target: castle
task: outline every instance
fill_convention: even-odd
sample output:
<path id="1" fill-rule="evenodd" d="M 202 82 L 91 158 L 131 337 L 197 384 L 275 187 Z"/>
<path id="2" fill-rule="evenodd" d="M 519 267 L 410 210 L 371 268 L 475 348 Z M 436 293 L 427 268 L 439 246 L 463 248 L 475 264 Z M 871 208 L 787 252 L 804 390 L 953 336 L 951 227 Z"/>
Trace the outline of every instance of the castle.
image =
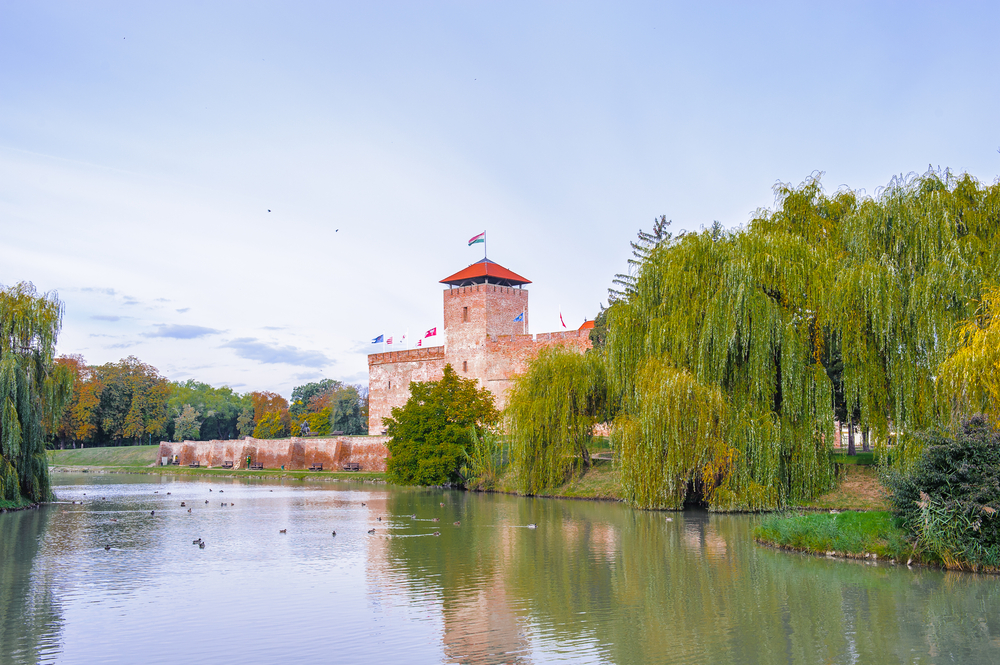
<path id="1" fill-rule="evenodd" d="M 544 347 L 562 345 L 582 353 L 591 346 L 589 334 L 594 322 L 585 322 L 580 329 L 534 335 L 528 333 L 528 291 L 522 287 L 531 281 L 485 258 L 440 281 L 449 287 L 443 291 L 443 328 L 444 345 L 370 354 L 368 358 L 369 372 L 369 434 L 383 434 L 383 420 L 391 415 L 392 408 L 404 406 L 409 397 L 409 383 L 439 380 L 446 364 L 450 364 L 459 376 L 473 379 L 494 394 L 497 408 L 502 409 L 506 402 L 506 393 L 514 376 L 524 371 L 529 361 Z"/>

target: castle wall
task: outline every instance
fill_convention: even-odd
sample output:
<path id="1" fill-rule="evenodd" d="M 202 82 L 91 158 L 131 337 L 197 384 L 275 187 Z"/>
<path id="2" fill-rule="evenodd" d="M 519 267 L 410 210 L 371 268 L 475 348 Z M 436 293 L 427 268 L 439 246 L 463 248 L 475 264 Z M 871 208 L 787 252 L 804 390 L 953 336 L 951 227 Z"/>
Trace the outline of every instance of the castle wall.
<path id="1" fill-rule="evenodd" d="M 339 436 L 335 437 L 312 437 L 269 440 L 249 437 L 238 440 L 187 441 L 179 442 L 160 442 L 158 462 L 163 457 L 172 458 L 176 453 L 180 465 L 187 465 L 196 461 L 204 466 L 221 467 L 225 461 L 232 461 L 235 468 L 246 468 L 246 460 L 249 455 L 253 463 L 262 463 L 265 468 L 306 469 L 314 463 L 322 463 L 325 470 L 342 470 L 347 463 L 358 463 L 364 471 L 385 471 L 385 461 L 389 454 L 386 446 L 387 436 Z"/>
<path id="2" fill-rule="evenodd" d="M 442 377 L 445 364 L 445 347 L 439 346 L 387 352 L 369 355 L 369 435 L 380 435 L 384 429 L 383 420 L 391 415 L 392 408 L 404 406 L 409 397 L 409 386 L 411 381 L 436 381 Z"/>

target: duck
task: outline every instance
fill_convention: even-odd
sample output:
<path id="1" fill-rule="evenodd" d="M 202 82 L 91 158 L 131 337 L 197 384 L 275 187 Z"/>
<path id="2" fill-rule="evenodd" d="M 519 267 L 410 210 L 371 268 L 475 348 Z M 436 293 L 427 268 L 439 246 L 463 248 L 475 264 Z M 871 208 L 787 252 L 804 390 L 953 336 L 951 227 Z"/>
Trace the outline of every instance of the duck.
<path id="1" fill-rule="evenodd" d="M 532 529 L 536 529 L 537 527 L 538 526 L 534 523 L 529 523 L 527 526 L 527 528 Z"/>
<path id="2" fill-rule="evenodd" d="M 365 501 L 364 503 L 363 501 L 361 504 L 362 507 L 365 507 L 366 505 Z"/>
<path id="3" fill-rule="evenodd" d="M 279 530 L 279 533 L 284 534 L 287 532 L 287 529 L 283 529 Z"/>
<path id="4" fill-rule="evenodd" d="M 155 515 L 155 510 L 152 510 L 150 514 L 151 516 Z"/>
<path id="5" fill-rule="evenodd" d="M 195 540 L 194 540 L 192 544 L 199 544 L 203 541 L 201 540 L 203 539 L 199 538 Z"/>
<path id="6" fill-rule="evenodd" d="M 181 507 L 185 507 L 186 505 L 186 503 L 182 501 L 181 503 Z"/>
<path id="7" fill-rule="evenodd" d="M 204 549 L 206 544 L 204 541 L 203 541 L 199 543 L 199 547 L 200 549 Z"/>
<path id="8" fill-rule="evenodd" d="M 336 535 L 336 531 L 333 531 L 332 534 L 333 537 L 337 536 Z"/>
<path id="9" fill-rule="evenodd" d="M 444 507 L 445 504 L 442 502 L 438 505 L 440 505 L 440 507 Z"/>
<path id="10" fill-rule="evenodd" d="M 436 522 L 440 521 L 439 518 L 435 518 L 437 517 L 433 518 L 432 517 L 432 521 Z"/>
<path id="11" fill-rule="evenodd" d="M 433 535 L 436 536 L 440 536 L 440 532 L 434 532 Z"/>
<path id="12" fill-rule="evenodd" d="M 373 534 L 375 533 L 375 529 L 373 528 L 371 529 L 369 529 L 368 532 L 369 534 Z"/>
<path id="13" fill-rule="evenodd" d="M 205 500 L 205 504 L 207 504 L 210 502 L 207 500 Z"/>
<path id="14" fill-rule="evenodd" d="M 455 521 L 453 524 L 456 526 L 460 526 L 461 522 L 459 521 Z"/>
<path id="15" fill-rule="evenodd" d="M 171 492 L 168 492 L 165 494 L 170 495 L 171 495 Z"/>
<path id="16" fill-rule="evenodd" d="M 110 545 L 106 545 L 104 549 L 106 550 L 104 551 L 110 551 L 111 547 Z"/>
<path id="17" fill-rule="evenodd" d="M 378 515 L 377 520 L 381 522 L 382 520 L 381 516 L 379 516 Z"/>
<path id="18" fill-rule="evenodd" d="M 188 508 L 187 512 L 190 513 L 192 512 L 192 509 L 190 508 Z"/>

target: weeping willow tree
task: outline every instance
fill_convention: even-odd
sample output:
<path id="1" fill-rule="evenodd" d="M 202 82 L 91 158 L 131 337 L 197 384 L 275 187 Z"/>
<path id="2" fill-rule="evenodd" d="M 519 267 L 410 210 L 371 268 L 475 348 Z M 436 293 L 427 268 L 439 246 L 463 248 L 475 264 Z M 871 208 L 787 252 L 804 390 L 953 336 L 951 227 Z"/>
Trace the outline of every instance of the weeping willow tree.
<path id="1" fill-rule="evenodd" d="M 50 489 L 44 443 L 46 432 L 57 424 L 72 389 L 72 374 L 54 365 L 55 340 L 61 327 L 63 305 L 53 294 L 38 295 L 31 283 L 21 283 L 12 287 L 0 289 L 0 499 L 12 502 L 28 501 L 41 502 L 50 499 Z"/>
<path id="2" fill-rule="evenodd" d="M 565 483 L 575 472 L 587 470 L 591 463 L 588 446 L 593 426 L 599 419 L 603 419 L 607 392 L 605 365 L 600 354 L 595 352 L 582 354 L 560 347 L 551 347 L 540 352 L 526 372 L 516 378 L 508 396 L 508 402 L 505 412 L 510 440 L 511 465 L 516 477 L 518 491 L 533 496 L 544 489 Z"/>
<path id="3" fill-rule="evenodd" d="M 988 416 L 996 425 L 1000 427 L 1000 288 L 993 286 L 983 297 L 979 307 L 973 317 L 959 325 L 956 331 L 956 348 L 953 354 L 940 365 L 938 387 L 941 400 L 950 410 L 953 425 L 967 414 L 980 412 Z"/>
<path id="4" fill-rule="evenodd" d="M 620 291 L 609 309 L 606 351 L 610 398 L 623 406 L 614 428 L 626 498 L 640 507 L 677 507 L 691 490 L 701 491 L 713 510 L 775 509 L 830 489 L 834 480 L 831 447 L 837 415 L 872 431 L 877 450 L 884 454 L 892 445 L 892 463 L 905 468 L 919 456 L 919 441 L 912 433 L 942 421 L 942 408 L 935 389 L 935 371 L 956 349 L 954 327 L 970 315 L 985 283 L 997 277 L 1000 222 L 1000 184 L 985 188 L 971 177 L 932 171 L 920 177 L 899 178 L 869 199 L 846 189 L 827 197 L 814 177 L 797 187 L 778 185 L 774 211 L 761 210 L 745 228 L 726 233 L 718 225 L 702 233 L 675 236 L 663 232 L 662 218 L 652 234 L 641 234 L 631 276 L 619 276 Z"/>

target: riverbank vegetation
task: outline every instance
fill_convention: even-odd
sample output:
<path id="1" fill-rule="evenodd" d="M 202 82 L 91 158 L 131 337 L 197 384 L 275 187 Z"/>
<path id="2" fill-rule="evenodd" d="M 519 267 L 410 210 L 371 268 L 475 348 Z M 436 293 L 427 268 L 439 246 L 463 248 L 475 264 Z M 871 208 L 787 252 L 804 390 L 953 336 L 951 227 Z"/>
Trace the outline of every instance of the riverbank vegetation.
<path id="1" fill-rule="evenodd" d="M 336 432 L 353 435 L 367 433 L 367 390 L 362 386 L 353 386 L 329 379 L 298 386 L 293 390 L 291 404 L 282 396 L 268 390 L 239 394 L 227 386 L 218 388 L 190 379 L 184 382 L 170 382 L 157 369 L 132 356 L 115 363 L 89 366 L 81 355 L 61 356 L 54 361 L 58 369 L 72 378 L 68 404 L 61 417 L 47 435 L 50 447 L 66 448 L 147 444 L 158 438 L 181 440 L 231 439 L 240 437 L 277 438 L 300 435 L 305 431 L 320 435 Z"/>
<path id="2" fill-rule="evenodd" d="M 545 467 L 569 469 L 574 430 L 592 402 L 605 404 L 625 498 L 639 508 L 677 508 L 694 499 L 716 510 L 779 510 L 814 500 L 836 487 L 833 447 L 837 422 L 847 422 L 852 453 L 856 430 L 871 447 L 880 466 L 906 472 L 917 464 L 925 443 L 919 432 L 952 425 L 987 405 L 999 386 L 995 280 L 1000 270 L 1000 184 L 985 186 L 969 176 L 929 170 L 925 175 L 895 179 L 872 197 L 843 188 L 828 196 L 816 176 L 797 186 L 777 185 L 775 210 L 760 210 L 746 227 L 728 231 L 718 224 L 699 233 L 671 234 L 667 219 L 659 218 L 650 233 L 640 232 L 629 273 L 618 277 L 611 301 L 594 328 L 592 353 L 604 366 L 606 392 L 580 402 L 567 375 L 538 383 L 531 367 L 512 388 L 511 430 L 535 433 L 511 459 L 518 477 L 531 477 L 539 463 L 559 449 L 562 459 Z M 563 405 L 554 425 L 528 406 L 533 399 Z M 537 493 L 560 482 L 560 474 L 549 473 L 539 485 L 524 485 L 521 490 Z M 552 386 L 562 386 L 563 396 L 553 394 Z"/>
<path id="3" fill-rule="evenodd" d="M 21 283 L 12 287 L 0 289 L 0 499 L 14 506 L 25 502 L 38 503 L 49 500 L 51 493 L 45 447 L 46 434 L 61 417 L 72 386 L 72 377 L 54 362 L 55 347 L 63 316 L 63 305 L 54 294 L 38 294 L 31 283 Z"/>

